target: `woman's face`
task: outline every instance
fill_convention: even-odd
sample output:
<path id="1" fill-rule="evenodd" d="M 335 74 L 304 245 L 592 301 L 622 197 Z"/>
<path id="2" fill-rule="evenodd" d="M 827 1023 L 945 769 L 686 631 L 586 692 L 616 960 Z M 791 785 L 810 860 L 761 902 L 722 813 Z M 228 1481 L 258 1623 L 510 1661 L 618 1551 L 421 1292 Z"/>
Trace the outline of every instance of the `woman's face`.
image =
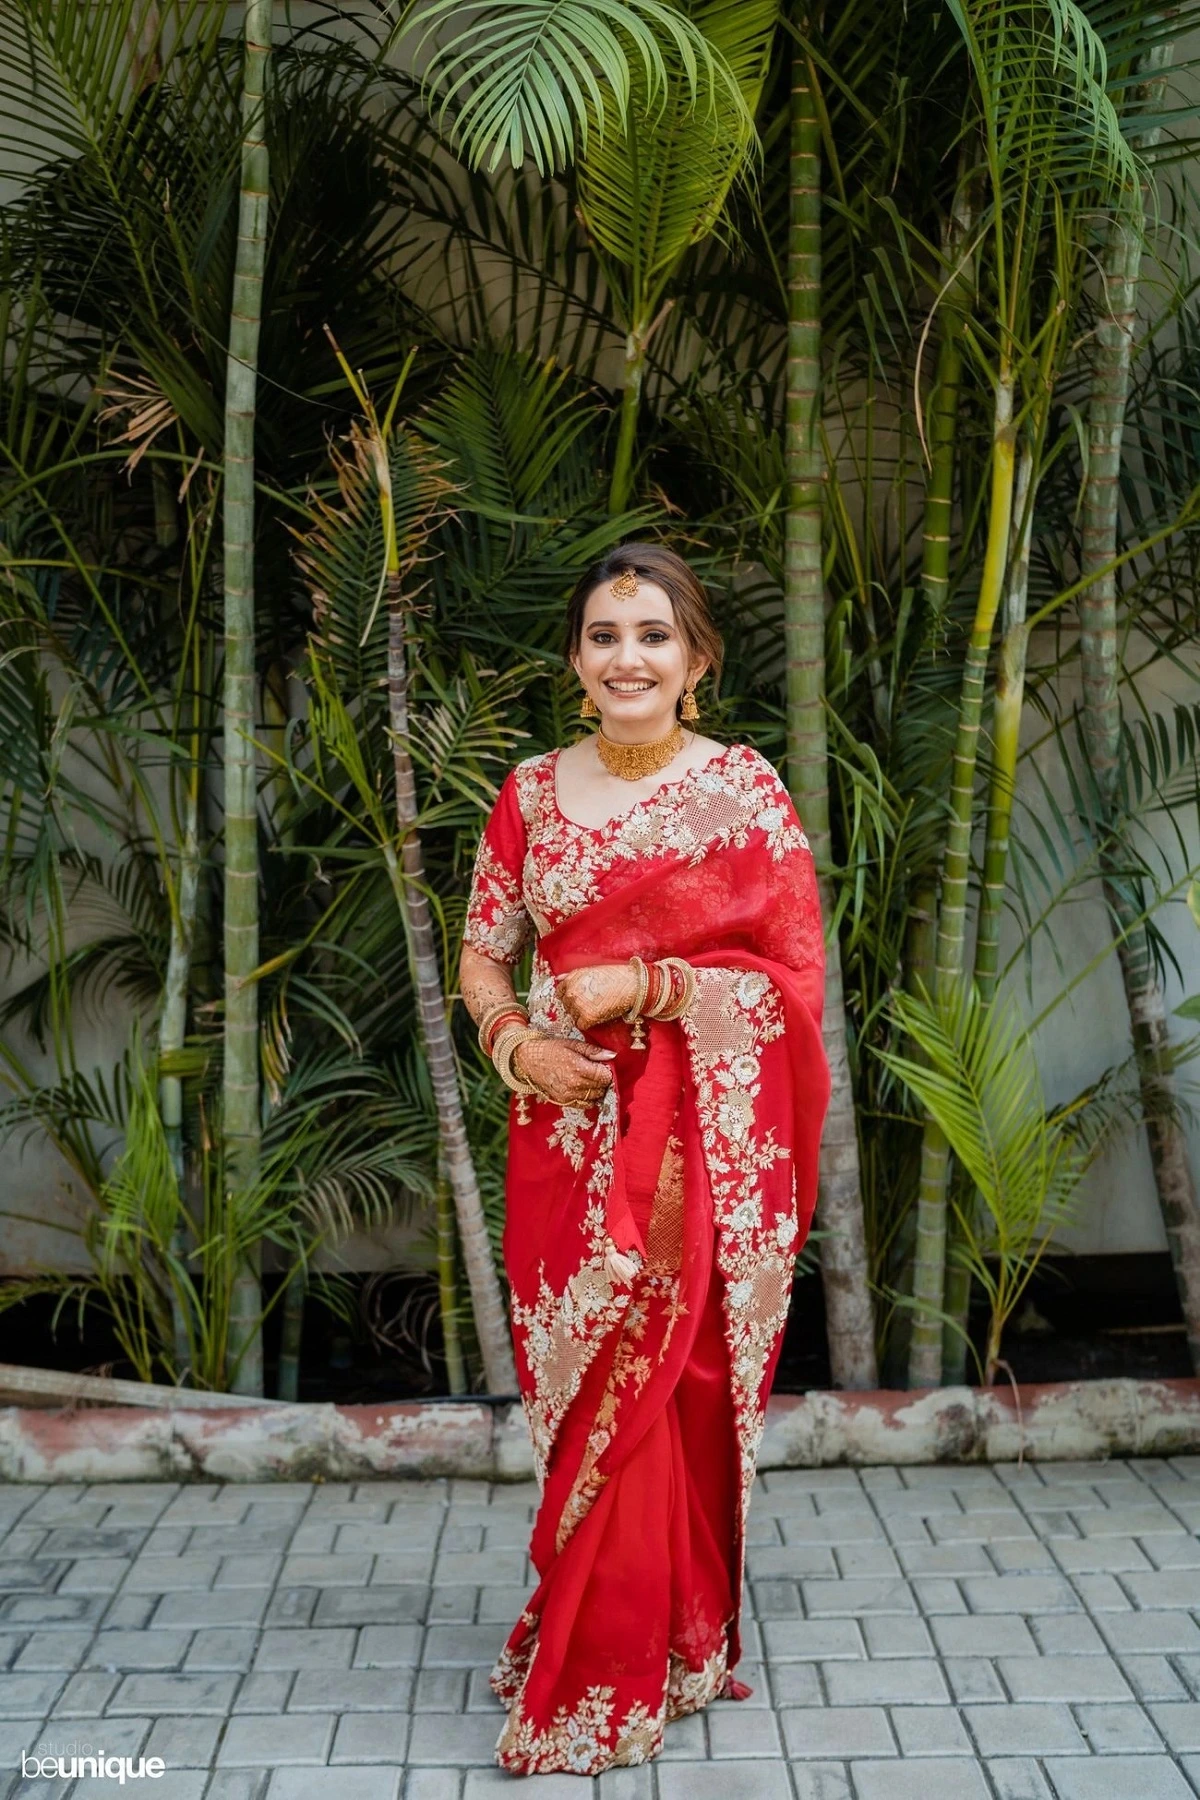
<path id="1" fill-rule="evenodd" d="M 579 648 L 572 658 L 573 666 L 601 713 L 606 735 L 613 726 L 618 737 L 635 741 L 668 732 L 676 716 L 676 704 L 688 680 L 698 680 L 707 665 L 706 659 L 693 657 L 675 622 L 673 606 L 668 594 L 655 583 L 639 577 L 636 596 L 615 599 L 608 581 L 596 587 L 587 599 Z"/>

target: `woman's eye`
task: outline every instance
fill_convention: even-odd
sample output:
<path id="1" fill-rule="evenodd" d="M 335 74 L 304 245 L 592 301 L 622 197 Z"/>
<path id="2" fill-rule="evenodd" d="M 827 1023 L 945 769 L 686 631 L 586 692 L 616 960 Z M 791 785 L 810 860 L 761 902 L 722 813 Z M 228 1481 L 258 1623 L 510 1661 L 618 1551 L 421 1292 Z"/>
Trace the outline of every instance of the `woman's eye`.
<path id="1" fill-rule="evenodd" d="M 657 631 L 646 634 L 645 642 L 661 642 L 666 641 L 666 633 L 660 631 Z"/>

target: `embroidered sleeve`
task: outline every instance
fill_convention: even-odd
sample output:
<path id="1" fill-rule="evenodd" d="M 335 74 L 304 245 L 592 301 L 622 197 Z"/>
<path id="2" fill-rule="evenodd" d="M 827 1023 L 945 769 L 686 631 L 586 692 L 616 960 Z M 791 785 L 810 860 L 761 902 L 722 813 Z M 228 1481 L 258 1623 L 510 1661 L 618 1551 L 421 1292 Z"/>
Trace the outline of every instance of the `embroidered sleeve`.
<path id="1" fill-rule="evenodd" d="M 463 942 L 469 947 L 501 963 L 515 963 L 533 931 L 533 924 L 523 900 L 522 875 L 526 844 L 525 823 L 520 809 L 514 773 L 510 773 L 504 782 L 480 842 L 475 862 Z"/>

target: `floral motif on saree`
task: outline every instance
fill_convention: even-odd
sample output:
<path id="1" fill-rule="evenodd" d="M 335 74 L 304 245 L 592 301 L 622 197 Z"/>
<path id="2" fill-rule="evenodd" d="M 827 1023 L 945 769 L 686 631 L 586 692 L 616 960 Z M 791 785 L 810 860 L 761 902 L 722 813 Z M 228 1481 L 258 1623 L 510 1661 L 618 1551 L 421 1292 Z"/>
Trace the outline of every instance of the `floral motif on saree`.
<path id="1" fill-rule="evenodd" d="M 615 1020 L 587 1034 L 615 1051 L 612 1087 L 596 1107 L 533 1102 L 528 1126 L 510 1119 L 505 1246 L 518 1368 L 542 1495 L 530 1552 L 541 1579 L 492 1677 L 509 1713 L 497 1759 L 516 1773 L 568 1769 L 585 1775 L 654 1756 L 667 1720 L 697 1709 L 728 1688 L 737 1657 L 745 1520 L 764 1412 L 787 1313 L 793 1269 L 811 1218 L 828 1077 L 819 1033 L 824 950 L 811 854 L 790 801 L 772 766 L 747 746 L 734 746 L 597 830 L 565 819 L 555 799 L 555 753 L 528 759 L 507 777 L 481 844 L 464 941 L 509 963 L 536 932 L 529 1000 L 532 1022 L 572 1037 L 581 1035 L 558 1003 L 555 978 L 582 965 L 679 954 L 697 969 L 696 999 L 680 1023 L 649 1022 L 646 1050 L 633 1050 L 628 1026 Z M 614 1278 L 608 1258 L 615 1248 L 638 1267 L 631 1283 Z"/>

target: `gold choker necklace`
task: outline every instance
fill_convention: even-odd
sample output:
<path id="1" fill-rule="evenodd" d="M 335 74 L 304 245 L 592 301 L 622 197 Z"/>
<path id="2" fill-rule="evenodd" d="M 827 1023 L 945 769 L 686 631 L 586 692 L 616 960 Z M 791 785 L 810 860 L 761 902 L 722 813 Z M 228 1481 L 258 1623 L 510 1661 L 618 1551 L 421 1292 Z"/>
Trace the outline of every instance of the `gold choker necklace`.
<path id="1" fill-rule="evenodd" d="M 596 748 L 601 761 L 609 772 L 623 779 L 633 781 L 661 770 L 673 759 L 685 742 L 685 734 L 677 722 L 666 736 L 656 740 L 634 743 L 618 743 L 607 738 L 601 729 L 595 733 Z"/>

